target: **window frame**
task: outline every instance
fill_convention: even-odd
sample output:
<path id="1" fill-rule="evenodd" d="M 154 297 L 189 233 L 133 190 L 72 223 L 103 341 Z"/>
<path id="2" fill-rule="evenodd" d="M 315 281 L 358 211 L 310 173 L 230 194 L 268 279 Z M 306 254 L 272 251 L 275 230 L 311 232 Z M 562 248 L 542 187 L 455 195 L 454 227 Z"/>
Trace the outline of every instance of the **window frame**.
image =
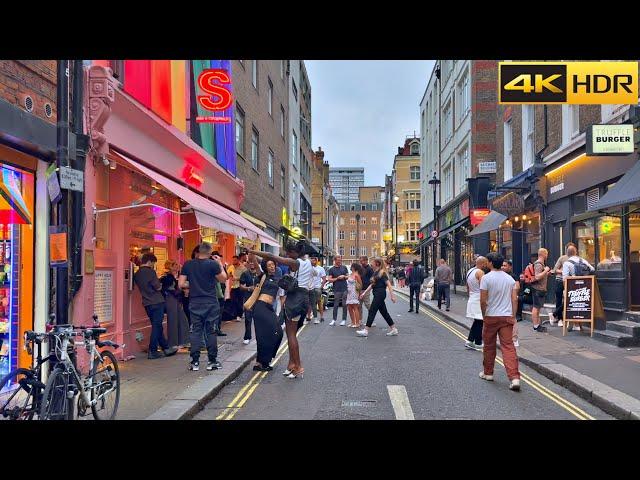
<path id="1" fill-rule="evenodd" d="M 258 91 L 259 84 L 258 73 L 259 75 L 258 68 L 258 60 L 252 60 L 252 78 L 251 80 L 252 84 L 256 91 Z"/>
<path id="2" fill-rule="evenodd" d="M 275 156 L 273 151 L 269 147 L 268 152 L 268 161 L 267 165 L 268 169 L 267 168 L 268 178 L 268 182 L 271 188 L 274 188 L 274 172 Z"/>
<path id="3" fill-rule="evenodd" d="M 252 127 L 251 148 L 251 165 L 253 169 L 257 172 L 259 172 L 259 164 L 260 142 L 260 137 L 259 132 L 254 124 Z M 255 159 L 254 156 L 254 144 L 255 146 Z M 254 143 L 254 137 L 256 141 Z"/>
<path id="4" fill-rule="evenodd" d="M 240 105 L 236 103 L 235 129 L 235 133 L 236 153 L 245 159 L 246 149 L 246 116 L 244 111 Z M 238 150 L 238 142 L 239 138 L 241 143 L 241 151 Z M 242 130 L 240 137 L 238 134 L 238 127 Z"/>
<path id="5" fill-rule="evenodd" d="M 267 93 L 268 111 L 269 115 L 273 118 L 273 84 L 269 76 L 268 79 L 268 95 Z"/>

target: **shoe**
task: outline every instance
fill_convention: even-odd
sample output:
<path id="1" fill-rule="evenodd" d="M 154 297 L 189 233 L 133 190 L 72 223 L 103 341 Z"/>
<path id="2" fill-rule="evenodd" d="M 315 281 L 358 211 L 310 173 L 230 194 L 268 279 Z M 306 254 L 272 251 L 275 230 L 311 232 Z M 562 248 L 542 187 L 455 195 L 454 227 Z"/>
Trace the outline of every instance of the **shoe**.
<path id="1" fill-rule="evenodd" d="M 407 311 L 409 312 L 407 313 L 411 313 L 414 311 L 411 309 Z"/>
<path id="2" fill-rule="evenodd" d="M 235 321 L 238 322 L 244 321 L 243 320 L 243 319 L 239 317 L 236 317 Z"/>
<path id="3" fill-rule="evenodd" d="M 448 312 L 451 310 L 448 308 L 446 308 L 446 311 Z"/>
<path id="4" fill-rule="evenodd" d="M 346 325 L 346 321 L 344 320 L 342 320 L 339 325 L 341 326 L 345 326 Z"/>
<path id="5" fill-rule="evenodd" d="M 557 324 L 555 323 L 560 323 L 555 320 L 555 316 L 551 312 L 548 314 L 549 320 L 549 324 L 553 326 Z"/>
<path id="6" fill-rule="evenodd" d="M 304 369 L 303 369 L 298 372 L 291 372 L 286 378 L 292 379 L 299 378 L 303 378 Z"/>
<path id="7" fill-rule="evenodd" d="M 466 340 L 465 343 L 465 348 L 473 350 L 475 349 L 474 346 L 474 342 L 472 342 L 468 340 Z"/>
<path id="8" fill-rule="evenodd" d="M 512 341 L 514 342 L 513 343 L 515 347 L 519 347 L 519 341 L 520 340 L 516 339 Z"/>
<path id="9" fill-rule="evenodd" d="M 489 381 L 493 381 L 493 375 L 487 375 L 483 372 L 480 372 L 479 377 L 482 379 Z"/>
<path id="10" fill-rule="evenodd" d="M 418 314 L 419 314 L 419 310 L 416 310 L 415 313 Z"/>
<path id="11" fill-rule="evenodd" d="M 244 345 L 248 345 L 250 342 L 250 340 L 246 339 L 244 339 L 243 342 Z"/>
<path id="12" fill-rule="evenodd" d="M 303 323 L 303 325 L 306 325 L 310 323 L 308 319 L 305 319 Z"/>
<path id="13" fill-rule="evenodd" d="M 226 336 L 228 335 L 220 330 L 218 330 L 215 332 L 217 336 Z"/>
<path id="14" fill-rule="evenodd" d="M 390 331 L 386 333 L 386 336 L 397 336 L 398 334 L 398 329 L 394 327 Z"/>
<path id="15" fill-rule="evenodd" d="M 537 328 L 534 327 L 533 329 L 535 332 L 539 332 L 542 333 L 547 332 L 547 328 L 541 325 Z"/>
<path id="16" fill-rule="evenodd" d="M 334 326 L 335 324 L 335 320 L 332 320 L 329 324 L 329 326 Z"/>
<path id="17" fill-rule="evenodd" d="M 174 355 L 178 352 L 179 348 L 176 346 L 164 350 L 164 354 L 168 357 Z"/>
<path id="18" fill-rule="evenodd" d="M 320 319 L 320 322 L 324 322 L 324 318 L 322 316 Z"/>
<path id="19" fill-rule="evenodd" d="M 563 321 L 561 320 L 560 319 L 557 323 L 558 327 L 563 327 L 564 325 Z"/>
<path id="20" fill-rule="evenodd" d="M 320 320 L 316 318 L 313 323 L 316 324 L 320 324 Z"/>
<path id="21" fill-rule="evenodd" d="M 148 353 L 148 359 L 154 359 L 163 358 L 165 355 L 163 353 L 159 352 L 152 352 Z"/>
<path id="22" fill-rule="evenodd" d="M 360 330 L 356 331 L 357 336 L 360 337 L 367 337 L 368 335 L 368 331 L 365 329 Z"/>
<path id="23" fill-rule="evenodd" d="M 199 362 L 195 362 L 191 361 L 189 365 L 189 370 L 192 371 L 198 371 L 199 369 Z"/>
<path id="24" fill-rule="evenodd" d="M 372 327 L 376 327 L 376 323 L 374 321 L 371 326 Z"/>
<path id="25" fill-rule="evenodd" d="M 253 367 L 253 371 L 258 371 L 263 372 L 270 371 L 274 370 L 272 369 L 274 368 L 269 365 L 265 367 L 258 365 L 254 365 Z"/>
<path id="26" fill-rule="evenodd" d="M 288 369 L 286 369 L 282 374 L 282 375 L 287 376 L 291 374 L 291 371 Z"/>
<path id="27" fill-rule="evenodd" d="M 478 351 L 483 352 L 483 344 L 479 345 L 478 345 L 474 343 L 473 346 L 474 350 Z"/>
<path id="28" fill-rule="evenodd" d="M 220 369 L 222 368 L 222 364 L 218 361 L 209 361 L 207 364 L 206 370 L 208 371 Z"/>
<path id="29" fill-rule="evenodd" d="M 520 380 L 518 379 L 512 379 L 510 383 L 509 389 L 515 391 L 520 391 Z"/>

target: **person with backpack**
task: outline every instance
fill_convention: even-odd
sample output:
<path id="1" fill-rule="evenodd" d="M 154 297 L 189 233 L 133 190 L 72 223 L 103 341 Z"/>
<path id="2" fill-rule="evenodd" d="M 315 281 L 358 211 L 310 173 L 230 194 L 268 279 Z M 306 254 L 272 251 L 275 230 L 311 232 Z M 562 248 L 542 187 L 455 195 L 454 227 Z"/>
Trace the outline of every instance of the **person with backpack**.
<path id="1" fill-rule="evenodd" d="M 591 275 L 595 272 L 595 268 L 586 260 L 578 256 L 576 245 L 572 245 L 567 248 L 568 259 L 562 264 L 562 277 L 563 285 L 566 278 L 574 276 L 586 276 Z M 571 331 L 574 327 L 570 324 L 568 330 Z M 581 330 L 581 326 L 578 324 L 578 330 Z M 563 326 L 559 321 L 558 325 Z"/>
<path id="2" fill-rule="evenodd" d="M 408 277 L 410 292 L 410 304 L 409 313 L 413 312 L 413 303 L 415 297 L 415 313 L 419 313 L 419 308 L 420 304 L 419 300 L 420 290 L 426 275 L 424 268 L 417 259 L 413 259 L 413 264 L 408 273 Z"/>
<path id="3" fill-rule="evenodd" d="M 545 263 L 548 257 L 548 250 L 544 248 L 540 248 L 538 251 L 538 259 L 533 263 L 535 279 L 530 285 L 533 290 L 532 293 L 533 300 L 532 307 L 532 319 L 534 332 L 546 332 L 546 328 L 541 325 L 540 318 L 540 310 L 544 305 L 547 289 L 548 277 L 551 272 L 550 267 L 546 266 Z"/>

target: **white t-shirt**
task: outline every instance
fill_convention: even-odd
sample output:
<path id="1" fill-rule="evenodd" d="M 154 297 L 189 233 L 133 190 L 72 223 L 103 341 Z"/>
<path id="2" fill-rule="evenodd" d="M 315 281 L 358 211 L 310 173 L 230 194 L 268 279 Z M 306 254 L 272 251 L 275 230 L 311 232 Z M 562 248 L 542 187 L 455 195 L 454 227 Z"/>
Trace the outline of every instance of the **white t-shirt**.
<path id="1" fill-rule="evenodd" d="M 312 289 L 313 281 L 313 267 L 310 260 L 302 258 L 298 258 L 299 267 L 296 272 L 293 272 L 296 277 L 298 282 L 298 286 L 304 288 L 308 290 Z"/>
<path id="2" fill-rule="evenodd" d="M 569 258 L 563 263 L 562 268 L 562 278 L 563 280 L 571 276 L 575 276 L 575 265 L 571 261 L 577 263 L 581 262 L 587 266 L 591 272 L 594 272 L 595 270 L 591 264 L 584 259 L 576 255 Z"/>
<path id="3" fill-rule="evenodd" d="M 496 271 L 492 270 L 481 278 L 480 285 L 480 289 L 488 292 L 487 308 L 485 314 L 487 316 L 504 316 L 511 317 L 514 315 L 511 298 L 512 291 L 516 282 L 510 275 L 503 271 Z"/>
<path id="4" fill-rule="evenodd" d="M 325 270 L 322 266 L 318 265 L 315 267 L 313 267 L 313 289 L 320 289 L 322 285 L 322 277 L 326 277 L 326 273 Z"/>

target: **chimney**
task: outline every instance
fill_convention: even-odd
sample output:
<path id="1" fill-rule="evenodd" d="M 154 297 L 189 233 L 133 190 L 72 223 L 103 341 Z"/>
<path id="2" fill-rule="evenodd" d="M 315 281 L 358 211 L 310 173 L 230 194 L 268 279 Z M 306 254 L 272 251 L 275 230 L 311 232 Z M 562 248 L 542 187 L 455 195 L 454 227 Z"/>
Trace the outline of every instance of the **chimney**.
<path id="1" fill-rule="evenodd" d="M 321 148 L 322 147 L 318 147 L 318 151 L 316 152 L 315 153 L 316 157 L 321 161 L 325 160 L 324 159 L 324 153 Z"/>
<path id="2" fill-rule="evenodd" d="M 398 155 L 402 155 L 403 153 L 403 147 L 398 147 Z"/>

